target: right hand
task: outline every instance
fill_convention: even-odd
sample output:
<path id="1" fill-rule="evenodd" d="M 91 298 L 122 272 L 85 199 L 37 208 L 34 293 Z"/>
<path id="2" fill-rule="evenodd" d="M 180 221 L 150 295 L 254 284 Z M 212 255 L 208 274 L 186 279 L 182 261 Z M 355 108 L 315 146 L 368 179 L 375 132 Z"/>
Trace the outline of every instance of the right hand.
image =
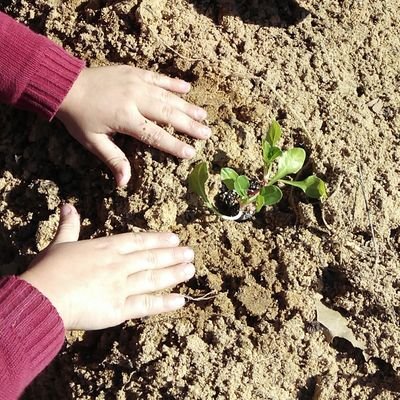
<path id="1" fill-rule="evenodd" d="M 103 160 L 113 173 L 118 186 L 126 185 L 131 175 L 130 164 L 122 150 L 113 143 L 112 134 L 118 132 L 131 136 L 149 145 L 181 158 L 192 158 L 195 154 L 194 148 L 173 136 L 154 122 L 169 125 L 181 132 L 198 139 L 207 139 L 212 131 L 201 122 L 208 116 L 205 110 L 186 101 L 176 94 L 187 94 L 191 88 L 189 83 L 179 79 L 173 79 L 163 75 L 133 67 L 121 65 L 108 67 L 86 68 L 80 74 L 62 103 L 57 114 L 58 118 L 64 123 L 70 134 L 89 150 Z"/>
<path id="2" fill-rule="evenodd" d="M 45 295 L 56 308 L 64 323 L 65 329 L 81 329 L 86 330 L 101 329 L 117 325 L 128 319 L 138 318 L 179 309 L 186 302 L 183 296 L 176 294 L 154 294 L 154 292 L 174 286 L 191 278 L 195 271 L 193 264 L 193 251 L 189 248 L 178 246 L 179 240 L 177 236 L 171 233 L 128 233 L 95 239 L 78 241 L 80 226 L 79 216 L 74 206 L 66 204 L 62 208 L 59 228 L 54 240 L 47 248 L 36 257 L 28 270 L 20 276 Z"/>

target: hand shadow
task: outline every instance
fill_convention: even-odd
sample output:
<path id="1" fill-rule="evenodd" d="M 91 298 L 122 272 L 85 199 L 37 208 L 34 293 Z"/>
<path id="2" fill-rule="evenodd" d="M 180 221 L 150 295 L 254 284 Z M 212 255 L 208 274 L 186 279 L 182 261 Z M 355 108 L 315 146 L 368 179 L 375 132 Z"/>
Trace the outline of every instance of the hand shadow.
<path id="1" fill-rule="evenodd" d="M 308 16 L 309 12 L 298 4 L 295 0 L 187 0 L 194 4 L 197 11 L 211 18 L 218 24 L 222 22 L 224 16 L 239 16 L 244 23 L 253 24 L 264 26 L 287 27 L 298 23 Z"/>

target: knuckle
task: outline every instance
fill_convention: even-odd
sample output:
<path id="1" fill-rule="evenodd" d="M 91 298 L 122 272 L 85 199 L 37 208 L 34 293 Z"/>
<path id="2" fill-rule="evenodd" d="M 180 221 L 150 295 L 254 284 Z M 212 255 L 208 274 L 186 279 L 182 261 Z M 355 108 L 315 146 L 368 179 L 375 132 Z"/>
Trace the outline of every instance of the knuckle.
<path id="1" fill-rule="evenodd" d="M 157 127 L 153 129 L 149 129 L 148 131 L 142 131 L 142 141 L 147 144 L 154 146 L 156 146 L 160 144 L 162 140 L 163 132 L 162 128 Z"/>
<path id="2" fill-rule="evenodd" d="M 96 239 L 93 240 L 93 246 L 96 250 L 103 251 L 107 254 L 109 254 L 111 255 L 109 251 L 112 247 L 112 243 L 109 237 L 108 236 L 104 236 L 104 237 Z"/>
<path id="3" fill-rule="evenodd" d="M 119 77 L 125 81 L 127 81 L 127 80 L 131 74 L 132 70 L 132 67 L 128 65 L 124 64 L 120 65 L 117 65 L 113 67 L 117 73 Z"/>
<path id="4" fill-rule="evenodd" d="M 172 94 L 168 91 L 163 89 L 162 91 L 161 89 L 161 95 L 160 93 L 161 100 L 167 103 L 169 103 L 170 102 L 172 98 Z"/>
<path id="5" fill-rule="evenodd" d="M 135 67 L 128 65 L 120 65 L 118 66 L 120 74 L 124 74 L 128 75 L 132 74 L 135 68 Z"/>
<path id="6" fill-rule="evenodd" d="M 127 99 L 126 99 L 121 106 L 117 107 L 115 111 L 115 119 L 117 127 L 124 126 L 133 118 L 134 112 L 134 107 L 132 107 L 131 102 Z"/>
<path id="7" fill-rule="evenodd" d="M 121 264 L 114 259 L 110 259 L 106 260 L 106 254 L 104 257 L 103 268 L 99 268 L 99 274 L 103 273 L 103 278 L 106 279 L 109 283 L 110 288 L 112 288 L 113 292 L 117 294 L 116 299 L 120 297 L 120 294 L 125 293 L 125 283 L 123 283 L 127 280 L 123 278 L 127 276 L 126 275 L 124 268 L 121 268 Z"/>
<path id="8" fill-rule="evenodd" d="M 123 104 L 129 107 L 129 110 L 131 107 L 132 99 L 135 99 L 137 91 L 137 84 L 133 81 L 128 83 L 124 89 L 122 94 L 122 98 Z"/>
<path id="9" fill-rule="evenodd" d="M 123 68 L 121 71 L 125 76 L 125 80 L 128 85 L 128 87 L 138 81 L 138 70 L 137 68 L 133 66 L 126 65 L 120 67 Z"/>
<path id="10" fill-rule="evenodd" d="M 125 158 L 127 157 L 119 156 L 119 155 L 107 159 L 106 162 L 106 163 L 113 171 L 118 170 L 122 163 L 128 162 L 129 161 Z"/>
<path id="11" fill-rule="evenodd" d="M 199 123 L 193 119 L 191 117 L 189 120 L 189 127 L 191 131 L 198 131 L 200 127 Z"/>
<path id="12" fill-rule="evenodd" d="M 144 315 L 150 314 L 154 307 L 154 300 L 153 296 L 149 295 L 145 295 L 143 298 L 143 311 Z"/>
<path id="13" fill-rule="evenodd" d="M 146 254 L 146 262 L 149 267 L 157 266 L 159 262 L 159 260 L 155 252 L 153 251 L 147 251 Z"/>
<path id="14" fill-rule="evenodd" d="M 132 234 L 131 232 L 132 237 L 132 241 L 134 245 L 137 249 L 140 249 L 144 247 L 144 237 L 142 233 L 133 232 Z"/>
<path id="15" fill-rule="evenodd" d="M 159 273 L 158 271 L 150 270 L 151 271 L 147 271 L 147 278 L 149 285 L 149 287 L 155 290 L 159 287 L 160 282 L 160 278 Z"/>
<path id="16" fill-rule="evenodd" d="M 166 121 L 170 121 L 172 118 L 174 112 L 173 109 L 169 104 L 166 103 L 162 106 L 162 110 L 161 111 L 163 116 Z"/>
<path id="17" fill-rule="evenodd" d="M 149 82 L 150 82 L 154 85 L 158 86 L 160 84 L 161 80 L 161 75 L 158 74 L 154 72 L 149 71 Z"/>

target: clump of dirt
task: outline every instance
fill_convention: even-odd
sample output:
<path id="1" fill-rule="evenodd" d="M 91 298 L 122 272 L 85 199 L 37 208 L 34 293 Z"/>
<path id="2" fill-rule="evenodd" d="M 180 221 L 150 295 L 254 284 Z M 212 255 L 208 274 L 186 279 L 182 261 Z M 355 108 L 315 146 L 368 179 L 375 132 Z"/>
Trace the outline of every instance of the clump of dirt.
<path id="1" fill-rule="evenodd" d="M 190 304 L 177 313 L 129 322 L 109 330 L 70 334 L 64 350 L 27 391 L 24 398 L 145 399 L 398 399 L 400 391 L 399 273 L 400 229 L 400 138 L 398 38 L 399 15 L 397 1 L 334 1 L 327 4 L 318 1 L 202 0 L 97 0 L 64 2 L 56 0 L 8 0 L 0 8 L 58 42 L 93 66 L 124 62 L 190 80 L 194 87 L 187 99 L 207 109 L 214 136 L 207 142 L 197 143 L 197 160 L 181 162 L 124 136 L 118 142 L 131 160 L 135 177 L 125 190 L 116 190 L 110 173 L 73 141 L 57 121 L 49 125 L 31 115 L 3 107 L 0 111 L 0 230 L 2 271 L 22 271 L 29 259 L 48 243 L 57 224 L 57 205 L 64 200 L 75 202 L 83 218 L 82 239 L 137 229 L 172 230 L 196 251 L 197 276 L 177 290 L 195 297 L 214 289 L 220 294 L 214 299 Z M 261 166 L 260 143 L 272 118 L 277 118 L 284 130 L 284 146 L 303 146 L 308 154 L 308 168 L 328 182 L 330 196 L 324 204 L 308 203 L 297 191 L 285 202 L 242 223 L 221 220 L 208 212 L 188 189 L 186 179 L 195 162 L 207 159 L 215 172 L 226 165 L 256 177 Z M 314 293 L 322 293 L 325 305 L 342 313 L 356 337 L 367 345 L 364 354 L 339 338 L 330 343 L 316 320 Z"/>

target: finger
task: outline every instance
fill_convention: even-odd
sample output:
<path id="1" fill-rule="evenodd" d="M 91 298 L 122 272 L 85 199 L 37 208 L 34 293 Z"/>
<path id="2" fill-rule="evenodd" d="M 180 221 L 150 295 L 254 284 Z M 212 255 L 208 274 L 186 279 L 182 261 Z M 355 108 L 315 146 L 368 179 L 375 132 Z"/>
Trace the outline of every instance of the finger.
<path id="1" fill-rule="evenodd" d="M 57 232 L 53 240 L 53 244 L 77 241 L 79 237 L 80 227 L 80 219 L 79 215 L 74 206 L 70 204 L 63 204 L 60 210 L 60 220 Z"/>
<path id="2" fill-rule="evenodd" d="M 149 145 L 158 149 L 166 152 L 177 157 L 186 159 L 193 158 L 195 154 L 195 150 L 192 146 L 188 145 L 177 139 L 160 127 L 146 118 L 140 115 L 135 118 L 132 118 L 133 125 L 128 129 L 122 131 L 122 133 L 128 134 Z"/>
<path id="3" fill-rule="evenodd" d="M 155 88 L 149 86 L 148 91 L 152 98 L 167 104 L 183 112 L 197 121 L 201 121 L 207 118 L 207 112 L 202 108 L 188 102 L 180 97 L 169 91 L 161 88 Z"/>
<path id="4" fill-rule="evenodd" d="M 85 146 L 108 166 L 114 177 L 118 186 L 123 186 L 127 184 L 131 176 L 131 171 L 130 164 L 125 155 L 119 147 L 114 144 L 108 136 L 99 134 L 93 137 L 90 143 L 86 143 Z"/>
<path id="5" fill-rule="evenodd" d="M 96 239 L 96 241 L 100 246 L 114 248 L 117 250 L 119 254 L 124 255 L 135 252 L 154 249 L 158 249 L 175 247 L 179 245 L 180 240 L 178 236 L 172 233 L 167 232 L 163 233 L 154 232 L 137 233 L 129 232 Z"/>
<path id="6" fill-rule="evenodd" d="M 192 278 L 195 272 L 194 264 L 188 263 L 186 264 L 182 264 L 166 268 L 154 270 L 141 271 L 128 277 L 128 287 L 129 295 L 136 295 L 154 292 L 172 287 L 189 279 Z"/>
<path id="7" fill-rule="evenodd" d="M 211 129 L 205 125 L 198 122 L 185 113 L 173 106 L 171 102 L 155 101 L 150 97 L 143 101 L 143 102 L 139 107 L 140 112 L 146 117 L 152 120 L 154 120 L 165 125 L 171 125 L 178 131 L 199 139 L 206 139 L 210 137 L 211 133 Z"/>
<path id="8" fill-rule="evenodd" d="M 125 255 L 123 261 L 126 266 L 128 276 L 136 273 L 140 271 L 160 269 L 184 263 L 192 262 L 194 258 L 194 253 L 192 249 L 188 247 L 172 247 L 174 248 L 160 249 L 155 249 L 136 252 Z"/>
<path id="9" fill-rule="evenodd" d="M 150 71 L 137 68 L 136 70 L 139 76 L 148 84 L 157 86 L 164 89 L 172 91 L 178 93 L 187 93 L 190 91 L 191 87 L 190 83 L 180 79 L 176 78 L 171 78 L 165 75 Z"/>
<path id="10" fill-rule="evenodd" d="M 141 318 L 143 317 L 176 310 L 184 306 L 185 302 L 185 298 L 182 296 L 177 294 L 153 295 L 146 294 L 146 295 L 129 296 L 125 302 L 124 313 L 125 319 Z"/>

